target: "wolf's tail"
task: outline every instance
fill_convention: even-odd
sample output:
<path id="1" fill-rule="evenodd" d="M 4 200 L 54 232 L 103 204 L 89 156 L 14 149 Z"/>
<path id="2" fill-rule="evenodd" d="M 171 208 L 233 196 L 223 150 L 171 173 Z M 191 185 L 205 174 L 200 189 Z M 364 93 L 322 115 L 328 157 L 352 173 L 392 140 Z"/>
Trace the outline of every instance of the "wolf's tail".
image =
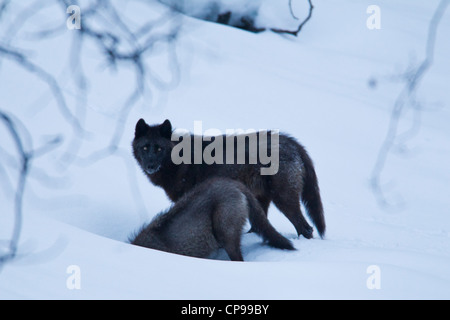
<path id="1" fill-rule="evenodd" d="M 253 231 L 262 237 L 270 246 L 281 249 L 291 250 L 295 250 L 295 249 L 290 240 L 289 240 L 276 231 L 274 227 L 270 223 L 267 218 L 262 208 L 254 196 L 249 191 L 245 191 L 244 193 L 247 199 L 249 207 L 249 220 Z"/>
<path id="2" fill-rule="evenodd" d="M 302 201 L 307 210 L 308 215 L 312 220 L 318 231 L 320 236 L 323 238 L 326 229 L 326 225 L 324 216 L 324 212 L 317 178 L 313 163 L 311 159 L 305 149 L 301 146 L 299 146 L 302 160 L 304 165 L 304 183 L 303 190 L 301 196 Z"/>

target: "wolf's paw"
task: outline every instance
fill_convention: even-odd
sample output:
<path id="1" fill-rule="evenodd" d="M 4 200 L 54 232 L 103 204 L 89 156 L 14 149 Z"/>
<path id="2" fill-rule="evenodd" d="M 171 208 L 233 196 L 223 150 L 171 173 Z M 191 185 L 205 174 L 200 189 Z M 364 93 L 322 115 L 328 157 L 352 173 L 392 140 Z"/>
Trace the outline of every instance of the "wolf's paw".
<path id="1" fill-rule="evenodd" d="M 307 239 L 309 239 L 313 238 L 313 228 L 307 224 L 305 225 L 303 225 L 302 229 L 299 233 L 299 236 L 302 235 Z"/>

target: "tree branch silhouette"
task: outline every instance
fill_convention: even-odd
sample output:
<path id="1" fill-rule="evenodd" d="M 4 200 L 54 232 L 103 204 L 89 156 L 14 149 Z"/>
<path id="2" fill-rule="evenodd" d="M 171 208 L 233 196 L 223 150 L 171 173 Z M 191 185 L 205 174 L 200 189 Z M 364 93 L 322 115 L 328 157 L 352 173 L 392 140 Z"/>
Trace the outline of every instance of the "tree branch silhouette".
<path id="1" fill-rule="evenodd" d="M 295 36 L 299 36 L 298 35 L 304 26 L 311 18 L 314 7 L 311 1 L 312 0 L 308 0 L 309 8 L 308 14 L 306 18 L 301 22 L 296 30 L 290 30 L 273 28 L 270 30 L 276 33 L 285 34 L 290 34 Z M 299 20 L 293 13 L 291 0 L 289 3 L 289 7 L 291 12 L 291 15 L 297 20 Z"/>
<path id="2" fill-rule="evenodd" d="M 31 154 L 25 151 L 22 140 L 18 132 L 14 123 L 7 114 L 0 110 L 0 118 L 13 140 L 19 155 L 20 167 L 20 172 L 14 200 L 14 225 L 12 234 L 7 252 L 0 257 L 0 269 L 7 262 L 15 257 L 16 253 L 22 225 L 22 209 L 23 195 L 29 168 L 29 163 L 31 159 Z"/>
<path id="3" fill-rule="evenodd" d="M 145 208 L 137 183 L 132 160 L 129 151 L 119 147 L 127 119 L 139 100 L 145 93 L 154 90 L 169 90 L 178 84 L 180 73 L 178 57 L 175 47 L 181 25 L 179 14 L 169 9 L 164 10 L 159 18 L 144 22 L 137 26 L 135 22 L 126 21 L 112 3 L 98 0 L 86 4 L 82 11 L 82 29 L 73 31 L 72 49 L 69 54 L 71 77 L 78 89 L 73 106 L 69 103 L 71 94 L 44 65 L 37 62 L 30 51 L 22 49 L 17 36 L 27 21 L 37 13 L 49 9 L 60 8 L 62 19 L 53 27 L 37 28 L 25 34 L 27 41 L 43 41 L 67 31 L 66 24 L 66 10 L 69 5 L 75 4 L 79 1 L 60 0 L 50 3 L 40 0 L 35 0 L 31 5 L 19 7 L 17 16 L 8 20 L 4 19 L 7 11 L 12 10 L 15 3 L 7 0 L 0 1 L 0 22 L 6 35 L 0 41 L 0 67 L 6 63 L 14 64 L 45 84 L 50 91 L 52 99 L 56 104 L 57 110 L 72 129 L 68 147 L 60 160 L 66 171 L 71 165 L 84 166 L 90 165 L 109 156 L 118 156 L 123 162 L 133 196 L 141 211 Z M 82 158 L 77 154 L 90 134 L 85 127 L 85 121 L 88 114 L 87 103 L 87 94 L 90 89 L 88 83 L 89 79 L 82 67 L 82 57 L 88 41 L 99 49 L 99 55 L 106 63 L 107 67 L 113 69 L 122 68 L 134 72 L 135 83 L 130 92 L 124 91 L 127 98 L 116 115 L 115 126 L 110 141 L 106 140 L 104 148 L 97 150 Z M 5 176 L 3 185 L 8 195 L 14 195 L 13 203 L 14 215 L 12 235 L 4 252 L 0 253 L 0 269 L 6 263 L 16 257 L 22 227 L 24 194 L 29 178 L 42 179 L 44 184 L 49 175 L 43 170 L 36 168 L 30 171 L 32 160 L 51 152 L 63 142 L 62 133 L 35 150 L 31 148 L 31 135 L 21 121 L 10 113 L 0 110 L 0 125 L 5 127 L 15 146 L 17 153 L 0 147 L 0 155 L 4 162 L 0 164 L 0 175 Z M 158 78 L 153 71 L 154 66 L 146 60 L 160 43 L 165 45 L 170 77 L 167 81 Z M 17 183 L 8 177 L 6 166 L 19 173 Z M 154 7 L 149 3 L 148 7 L 151 12 Z"/>
<path id="4" fill-rule="evenodd" d="M 406 109 L 411 108 L 417 113 L 420 111 L 419 105 L 416 99 L 416 95 L 417 89 L 424 77 L 426 73 L 432 65 L 434 60 L 434 53 L 436 42 L 436 36 L 440 21 L 450 2 L 449 0 L 441 0 L 436 9 L 429 23 L 428 32 L 426 43 L 426 54 L 424 60 L 416 66 L 412 66 L 410 70 L 402 75 L 401 79 L 404 83 L 403 87 L 396 100 L 392 108 L 388 129 L 386 135 L 378 153 L 375 164 L 372 170 L 370 181 L 372 190 L 380 206 L 384 207 L 388 207 L 392 205 L 387 199 L 381 183 L 381 177 L 389 156 L 393 147 L 394 147 L 399 136 L 399 123 Z M 409 133 L 418 131 L 416 120 Z"/>

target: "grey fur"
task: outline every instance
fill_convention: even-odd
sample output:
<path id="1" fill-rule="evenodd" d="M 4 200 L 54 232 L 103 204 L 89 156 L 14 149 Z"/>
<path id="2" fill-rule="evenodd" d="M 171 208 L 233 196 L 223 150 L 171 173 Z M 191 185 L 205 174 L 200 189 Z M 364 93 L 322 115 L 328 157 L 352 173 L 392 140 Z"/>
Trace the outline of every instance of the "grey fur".
<path id="1" fill-rule="evenodd" d="M 302 214 L 299 199 L 304 205 L 307 213 L 316 227 L 321 237 L 325 235 L 326 225 L 317 177 L 312 160 L 303 146 L 287 134 L 279 134 L 278 162 L 275 166 L 277 173 L 272 175 L 263 175 L 261 170 L 267 166 L 258 156 L 254 165 L 247 160 L 262 154 L 258 151 L 252 151 L 248 148 L 244 150 L 246 160 L 245 164 L 227 164 L 229 161 L 223 161 L 224 164 L 208 164 L 204 162 L 195 165 L 195 159 L 190 159 L 189 163 L 173 163 L 172 152 L 180 142 L 172 142 L 172 125 L 168 119 L 161 124 L 150 126 L 141 118 L 136 124 L 135 137 L 132 144 L 133 154 L 139 165 L 152 183 L 163 188 L 168 196 L 173 202 L 177 201 L 187 192 L 202 182 L 212 177 L 225 177 L 239 181 L 248 187 L 258 201 L 263 210 L 267 214 L 270 203 L 273 202 L 295 227 L 297 234 L 309 239 L 313 237 L 313 229 Z M 222 150 L 218 151 L 224 159 L 236 158 L 238 149 L 235 144 L 231 155 L 225 143 Z M 205 151 L 212 141 L 204 141 L 203 136 L 187 135 L 193 141 L 198 140 L 202 141 L 201 152 Z M 272 141 L 267 141 L 267 147 L 266 154 L 273 154 Z M 189 156 L 194 158 L 197 151 L 193 150 Z M 195 143 L 191 143 L 191 147 L 195 149 Z M 217 136 L 224 140 L 225 136 Z"/>
<path id="2" fill-rule="evenodd" d="M 130 240 L 131 244 L 188 256 L 203 258 L 207 257 L 220 248 L 224 248 L 232 261 L 243 261 L 240 245 L 241 238 L 246 220 L 249 219 L 253 229 L 267 241 L 269 245 L 282 249 L 295 250 L 291 242 L 280 234 L 271 226 L 258 202 L 251 192 L 240 182 L 225 178 L 211 178 L 200 184 L 184 195 L 168 210 L 155 217 L 149 224 L 145 226 Z"/>

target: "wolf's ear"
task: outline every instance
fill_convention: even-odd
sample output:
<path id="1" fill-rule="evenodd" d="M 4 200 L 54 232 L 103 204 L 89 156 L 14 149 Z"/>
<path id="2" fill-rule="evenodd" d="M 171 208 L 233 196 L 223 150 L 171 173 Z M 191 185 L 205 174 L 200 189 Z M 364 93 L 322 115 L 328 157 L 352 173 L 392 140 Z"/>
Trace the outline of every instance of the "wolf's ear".
<path id="1" fill-rule="evenodd" d="M 165 120 L 160 126 L 160 132 L 161 136 L 166 138 L 171 139 L 172 131 L 172 126 L 169 120 Z"/>
<path id="2" fill-rule="evenodd" d="M 148 131 L 149 127 L 143 119 L 142 118 L 137 122 L 135 130 L 135 138 L 138 138 L 144 136 Z"/>

